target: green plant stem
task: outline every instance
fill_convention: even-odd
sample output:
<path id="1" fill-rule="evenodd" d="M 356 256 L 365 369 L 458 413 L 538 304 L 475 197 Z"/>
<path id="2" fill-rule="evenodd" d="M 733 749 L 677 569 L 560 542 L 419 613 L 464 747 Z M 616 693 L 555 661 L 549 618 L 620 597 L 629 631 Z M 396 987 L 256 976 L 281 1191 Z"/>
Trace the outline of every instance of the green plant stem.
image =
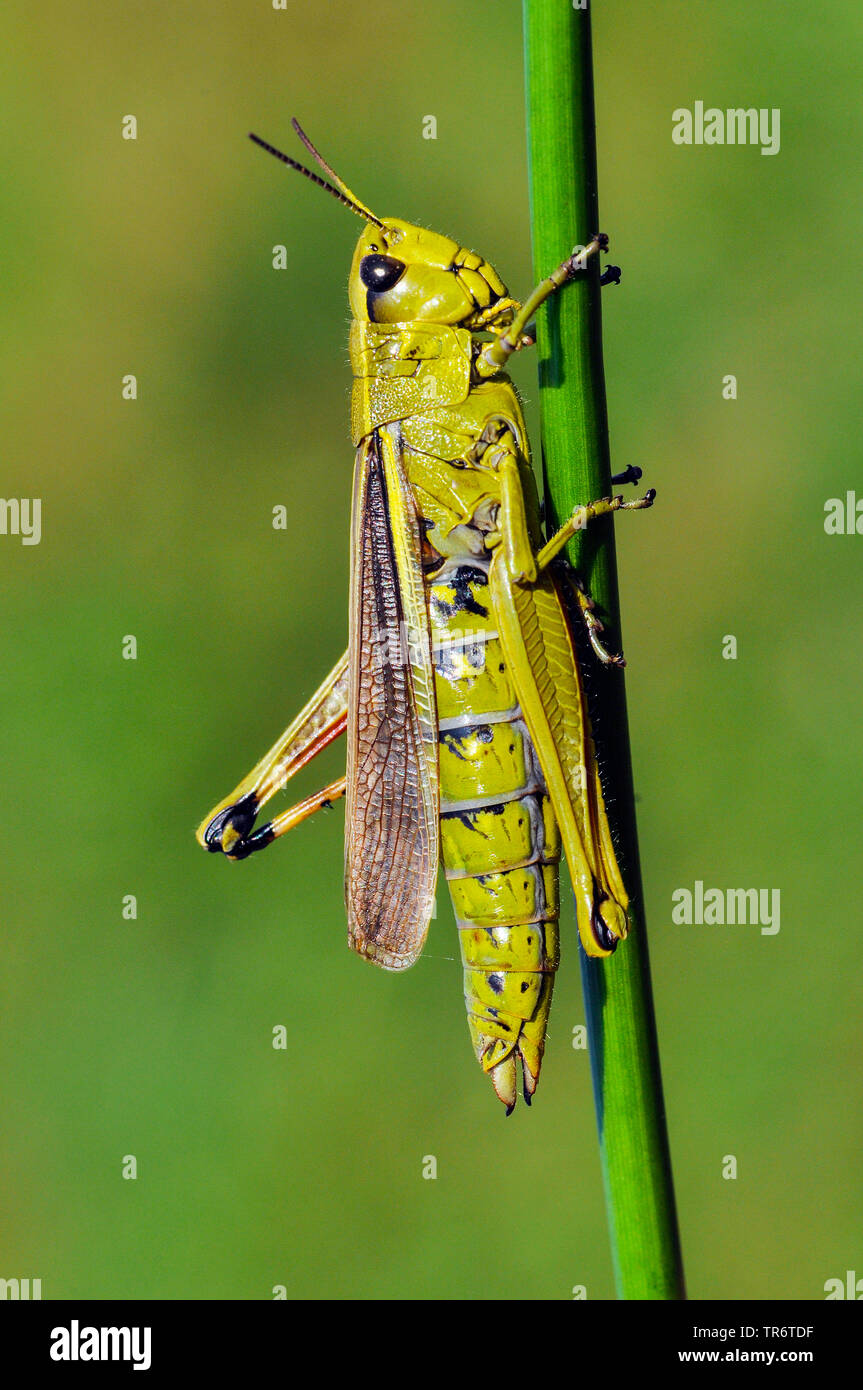
<path id="1" fill-rule="evenodd" d="M 623 875 L 631 899 L 630 936 L 609 960 L 589 959 L 581 953 L 590 1054 L 612 1248 L 618 1296 L 629 1299 L 677 1299 L 685 1297 L 655 1026 L 640 875 L 624 685 L 620 670 L 599 671 L 592 685 L 597 749 Z M 524 16 L 533 252 L 537 282 L 599 230 L 590 14 L 564 0 L 524 0 Z M 611 493 L 606 403 L 601 340 L 599 265 L 594 257 L 586 274 L 552 298 L 539 314 L 540 393 L 547 527 L 555 528 L 575 506 Z M 610 646 L 621 640 L 613 528 L 611 517 L 598 521 L 570 542 L 569 553 L 601 607 Z M 627 515 L 625 525 L 649 525 L 650 512 Z"/>

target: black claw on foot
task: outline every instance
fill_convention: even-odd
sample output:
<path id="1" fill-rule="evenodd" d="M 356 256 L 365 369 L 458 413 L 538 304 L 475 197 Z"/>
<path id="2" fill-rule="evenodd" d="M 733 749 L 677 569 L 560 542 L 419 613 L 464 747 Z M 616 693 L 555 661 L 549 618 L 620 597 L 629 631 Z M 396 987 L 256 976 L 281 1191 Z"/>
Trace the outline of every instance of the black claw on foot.
<path id="1" fill-rule="evenodd" d="M 642 476 L 642 470 L 639 466 L 630 465 L 626 470 L 621 473 L 612 476 L 611 481 L 612 485 L 633 484 L 638 482 Z"/>
<path id="2" fill-rule="evenodd" d="M 509 1117 L 513 1112 L 515 1108 L 515 1102 L 514 1102 L 506 1107 L 506 1117 Z"/>
<path id="3" fill-rule="evenodd" d="M 600 276 L 600 284 L 604 286 L 610 284 L 618 284 L 621 282 L 622 272 L 621 267 L 614 265 L 608 265 L 602 272 Z"/>
<path id="4" fill-rule="evenodd" d="M 258 809 L 256 798 L 251 792 L 247 797 L 220 812 L 209 824 L 204 835 L 205 844 L 210 852 L 224 852 L 223 839 L 226 829 L 230 828 L 235 831 L 241 841 L 246 839 L 254 824 Z"/>

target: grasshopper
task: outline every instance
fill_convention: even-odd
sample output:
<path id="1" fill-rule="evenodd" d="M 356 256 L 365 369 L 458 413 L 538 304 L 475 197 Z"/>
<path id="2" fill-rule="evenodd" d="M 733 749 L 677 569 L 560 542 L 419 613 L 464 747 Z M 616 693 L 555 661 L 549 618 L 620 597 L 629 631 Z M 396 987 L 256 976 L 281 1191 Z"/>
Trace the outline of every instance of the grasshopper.
<path id="1" fill-rule="evenodd" d="M 544 541 L 522 409 L 505 367 L 511 354 L 533 343 L 532 320 L 541 303 L 581 273 L 607 242 L 601 234 L 574 252 L 520 305 L 489 263 L 454 240 L 397 218 L 380 219 L 350 191 L 294 120 L 293 127 L 326 179 L 252 134 L 256 143 L 347 205 L 365 221 L 350 267 L 352 426 L 355 461 L 352 514 L 349 648 L 278 742 L 197 830 L 206 849 L 243 860 L 339 797 L 346 796 L 345 887 L 349 943 L 358 953 L 389 971 L 407 969 L 421 954 L 433 908 L 439 861 L 443 862 L 459 931 L 469 1028 L 476 1056 L 509 1114 L 515 1108 L 520 1068 L 523 1097 L 529 1104 L 539 1077 L 559 947 L 558 861 L 565 852 L 574 888 L 579 935 L 588 956 L 608 957 L 628 932 L 627 899 L 608 823 L 571 624 L 583 620 L 593 650 L 606 666 L 624 661 L 605 649 L 591 596 L 560 554 L 569 538 L 597 516 L 652 505 L 654 492 L 627 503 L 619 493 L 578 508 L 549 540 Z M 256 816 L 277 790 L 342 732 L 347 734 L 346 776 L 255 829 Z M 614 482 L 636 480 L 640 471 L 631 469 Z"/>

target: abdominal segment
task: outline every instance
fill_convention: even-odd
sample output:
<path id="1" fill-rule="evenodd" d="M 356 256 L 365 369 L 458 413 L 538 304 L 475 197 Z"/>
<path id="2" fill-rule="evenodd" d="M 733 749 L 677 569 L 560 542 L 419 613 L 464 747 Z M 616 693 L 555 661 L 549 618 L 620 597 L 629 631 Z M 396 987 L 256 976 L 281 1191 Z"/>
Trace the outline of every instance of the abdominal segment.
<path id="1" fill-rule="evenodd" d="M 532 742 L 521 712 L 488 601 L 487 570 L 482 560 L 471 563 L 448 561 L 427 582 L 439 726 L 441 852 L 459 929 L 469 1027 L 477 1056 L 509 1111 L 517 1097 L 517 1058 L 521 1058 L 524 1096 L 529 1103 L 539 1076 L 558 951 L 560 835 Z"/>

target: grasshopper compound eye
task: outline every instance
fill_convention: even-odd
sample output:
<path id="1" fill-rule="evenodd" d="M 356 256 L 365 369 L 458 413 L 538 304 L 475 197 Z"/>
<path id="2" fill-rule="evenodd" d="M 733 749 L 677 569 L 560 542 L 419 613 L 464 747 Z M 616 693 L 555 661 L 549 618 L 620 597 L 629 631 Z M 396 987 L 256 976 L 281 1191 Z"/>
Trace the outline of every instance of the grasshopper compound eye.
<path id="1" fill-rule="evenodd" d="M 371 254 L 362 258 L 359 272 L 361 281 L 366 288 L 375 293 L 385 292 L 393 288 L 405 272 L 406 267 L 404 263 L 395 258 L 379 254 Z"/>

